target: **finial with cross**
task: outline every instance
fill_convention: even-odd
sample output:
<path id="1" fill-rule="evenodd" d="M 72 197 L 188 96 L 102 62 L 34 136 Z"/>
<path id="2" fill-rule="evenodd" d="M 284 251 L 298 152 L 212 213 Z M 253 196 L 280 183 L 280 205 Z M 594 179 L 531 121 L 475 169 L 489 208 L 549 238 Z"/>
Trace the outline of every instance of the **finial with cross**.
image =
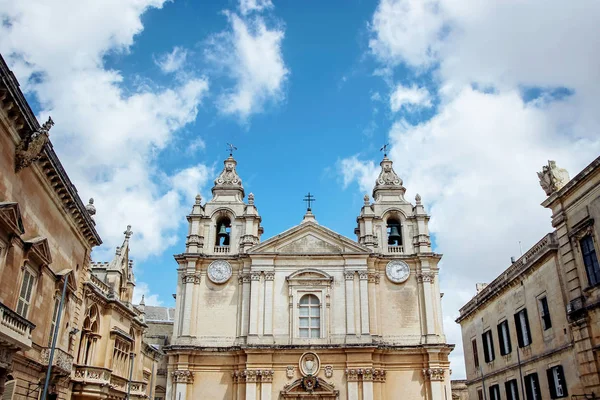
<path id="1" fill-rule="evenodd" d="M 379 150 L 384 152 L 384 157 L 387 157 L 387 151 L 389 146 L 390 145 L 386 143 L 386 144 Z"/>
<path id="2" fill-rule="evenodd" d="M 229 143 L 227 143 L 227 150 L 229 151 L 229 155 L 232 156 L 233 152 L 233 151 L 237 150 L 237 146 L 236 148 L 233 144 Z"/>
<path id="3" fill-rule="evenodd" d="M 307 211 L 311 211 L 311 203 L 315 201 L 317 201 L 316 200 L 313 195 L 309 192 L 308 193 L 303 200 L 307 202 Z"/>

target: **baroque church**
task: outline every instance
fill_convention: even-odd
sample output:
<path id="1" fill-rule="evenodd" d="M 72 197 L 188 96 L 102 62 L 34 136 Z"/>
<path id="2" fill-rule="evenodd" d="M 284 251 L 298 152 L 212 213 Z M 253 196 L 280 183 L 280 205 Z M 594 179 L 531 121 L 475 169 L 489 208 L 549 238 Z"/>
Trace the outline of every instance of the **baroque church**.
<path id="1" fill-rule="evenodd" d="M 261 218 L 252 193 L 246 197 L 242 182 L 236 170 L 237 162 L 230 154 L 212 189 L 212 199 L 204 204 L 198 195 L 188 218 L 189 226 L 185 252 L 176 255 L 178 274 L 173 340 L 166 350 L 168 361 L 167 400 L 211 399 L 254 400 L 297 399 L 312 400 L 365 400 L 420 399 L 443 400 L 451 398 L 449 360 L 453 345 L 447 344 L 443 329 L 438 264 L 442 256 L 432 251 L 428 227 L 429 218 L 417 194 L 414 205 L 403 197 L 406 190 L 386 155 L 381 162 L 381 171 L 373 189 L 372 200 L 367 194 L 357 219 L 356 240 L 349 239 L 319 224 L 309 207 L 299 225 L 262 242 Z"/>

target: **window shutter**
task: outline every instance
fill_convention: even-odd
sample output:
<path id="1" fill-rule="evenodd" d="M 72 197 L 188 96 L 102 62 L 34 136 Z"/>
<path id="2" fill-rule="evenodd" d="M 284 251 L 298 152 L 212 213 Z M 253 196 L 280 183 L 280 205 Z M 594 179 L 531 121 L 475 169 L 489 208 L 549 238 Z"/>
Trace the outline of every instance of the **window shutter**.
<path id="1" fill-rule="evenodd" d="M 489 362 L 488 349 L 486 333 L 483 333 L 482 336 L 482 340 L 484 352 L 484 359 L 486 363 Z"/>
<path id="2" fill-rule="evenodd" d="M 10 380 L 5 383 L 4 388 L 4 392 L 3 392 L 1 400 L 13 400 L 15 394 L 16 388 L 16 380 Z"/>
<path id="3" fill-rule="evenodd" d="M 532 338 L 529 325 L 528 318 L 527 310 L 526 308 L 521 311 L 524 313 L 525 323 L 525 327 L 529 341 L 528 345 L 532 343 Z"/>
<path id="4" fill-rule="evenodd" d="M 515 314 L 514 313 L 515 326 L 516 326 L 518 342 L 520 348 L 524 347 L 523 337 L 522 332 L 521 321 L 520 323 L 519 313 Z"/>
<path id="5" fill-rule="evenodd" d="M 553 368 L 551 368 L 546 370 L 547 373 L 548 385 L 550 391 L 550 395 L 552 399 L 556 399 L 557 397 L 556 388 L 553 373 Z"/>
<path id="6" fill-rule="evenodd" d="M 500 352 L 501 355 L 506 355 L 507 353 L 504 344 L 504 335 L 502 329 L 502 323 L 498 325 L 497 326 L 498 338 L 499 342 Z"/>
<path id="7" fill-rule="evenodd" d="M 479 368 L 479 362 L 478 351 L 476 339 L 475 337 L 472 341 L 472 345 L 474 361 L 475 368 Z"/>

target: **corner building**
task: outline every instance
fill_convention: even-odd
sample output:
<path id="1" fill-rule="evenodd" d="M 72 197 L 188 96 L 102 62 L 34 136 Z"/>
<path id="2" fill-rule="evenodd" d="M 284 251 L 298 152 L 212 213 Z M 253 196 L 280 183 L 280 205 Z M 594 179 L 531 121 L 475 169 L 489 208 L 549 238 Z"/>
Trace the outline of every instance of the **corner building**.
<path id="1" fill-rule="evenodd" d="M 203 205 L 199 195 L 189 216 L 189 229 L 185 252 L 175 256 L 179 266 L 173 341 L 166 351 L 169 357 L 166 399 L 170 400 L 201 399 L 263 400 L 278 399 L 347 399 L 352 400 L 407 399 L 445 399 L 451 397 L 448 355 L 454 346 L 447 344 L 443 331 L 438 274 L 439 255 L 432 251 L 428 228 L 429 218 L 417 194 L 415 206 L 404 199 L 405 189 L 387 157 L 383 159 L 371 202 L 368 195 L 357 219 L 356 242 L 318 224 L 309 208 L 300 224 L 263 242 L 261 220 L 252 193 L 247 198 L 236 170 L 236 161 L 230 155 L 212 190 L 213 198 Z"/>

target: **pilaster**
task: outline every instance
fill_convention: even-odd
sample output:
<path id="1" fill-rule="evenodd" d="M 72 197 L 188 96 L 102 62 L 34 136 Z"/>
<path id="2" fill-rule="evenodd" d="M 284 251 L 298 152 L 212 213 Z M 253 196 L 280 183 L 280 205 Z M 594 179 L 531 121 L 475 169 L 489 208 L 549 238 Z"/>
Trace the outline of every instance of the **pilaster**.
<path id="1" fill-rule="evenodd" d="M 344 271 L 345 284 L 346 304 L 346 335 L 353 335 L 357 332 L 355 332 L 354 297 L 354 279 L 355 271 Z"/>

